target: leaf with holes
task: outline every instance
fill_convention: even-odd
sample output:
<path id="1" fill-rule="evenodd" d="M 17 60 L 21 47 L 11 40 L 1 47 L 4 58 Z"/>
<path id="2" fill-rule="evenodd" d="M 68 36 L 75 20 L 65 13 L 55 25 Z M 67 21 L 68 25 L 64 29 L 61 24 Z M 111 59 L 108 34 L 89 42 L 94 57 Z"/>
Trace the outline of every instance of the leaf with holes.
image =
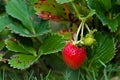
<path id="1" fill-rule="evenodd" d="M 30 54 L 34 54 L 32 55 L 36 56 L 36 52 L 34 48 L 31 46 L 27 46 L 23 44 L 22 44 L 16 39 L 6 39 L 5 42 L 7 48 L 12 51 L 16 52 L 20 52 Z M 30 42 L 30 44 L 31 44 L 31 43 Z"/>
<path id="2" fill-rule="evenodd" d="M 36 57 L 32 55 L 22 54 L 16 54 L 12 56 L 11 59 L 8 60 L 8 65 L 9 63 L 11 67 L 19 69 L 25 69 L 29 67 L 36 61 L 37 61 L 40 56 Z"/>
<path id="3" fill-rule="evenodd" d="M 21 21 L 22 23 L 26 28 L 27 29 L 33 33 L 35 33 L 32 22 L 30 18 L 31 16 L 28 10 L 27 3 L 26 5 L 25 0 L 11 0 L 7 3 L 6 8 L 6 12 L 13 17 Z"/>
<path id="4" fill-rule="evenodd" d="M 113 32 L 117 30 L 117 28 L 120 24 L 120 10 L 117 8 L 115 7 L 118 6 L 118 7 L 120 6 L 116 4 L 115 1 L 113 2 L 110 0 L 105 0 L 107 1 L 101 0 L 86 0 L 89 8 L 92 9 L 94 9 L 95 10 L 98 17 L 101 21 L 103 24 L 103 25 L 107 25 L 109 29 Z M 110 4 L 114 3 L 113 4 L 113 5 Z"/>
<path id="5" fill-rule="evenodd" d="M 88 68 L 92 68 L 96 69 L 103 65 L 104 62 L 104 64 L 108 62 L 113 58 L 115 54 L 114 55 L 115 51 L 115 47 L 113 38 L 112 38 L 108 35 L 107 34 L 97 33 L 95 36 L 95 38 L 97 42 L 96 46 L 93 48 L 91 52 L 89 52 L 88 56 L 89 60 L 89 64 Z"/>
<path id="6" fill-rule="evenodd" d="M 40 0 L 42 1 L 37 1 L 35 4 L 35 9 L 36 13 L 39 17 L 47 20 L 60 21 L 68 21 L 69 17 L 68 19 L 68 16 L 66 16 L 65 7 L 64 9 L 65 6 L 58 3 L 54 0 Z"/>
<path id="7" fill-rule="evenodd" d="M 56 34 L 52 34 L 48 36 L 44 41 L 42 46 L 40 47 L 39 52 L 40 54 L 42 52 L 43 55 L 54 53 L 60 51 L 61 51 L 65 44 L 64 39 L 63 40 L 62 36 Z"/>

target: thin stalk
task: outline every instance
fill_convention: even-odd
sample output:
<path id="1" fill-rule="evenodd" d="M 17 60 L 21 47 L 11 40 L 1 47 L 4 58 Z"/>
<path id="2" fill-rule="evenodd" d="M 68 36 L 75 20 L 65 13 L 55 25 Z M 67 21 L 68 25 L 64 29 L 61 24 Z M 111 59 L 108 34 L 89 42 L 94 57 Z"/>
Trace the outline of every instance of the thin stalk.
<path id="1" fill-rule="evenodd" d="M 77 42 L 78 40 L 78 36 L 82 26 L 82 22 L 79 26 L 78 31 L 77 29 L 77 33 L 75 37 L 75 41 Z"/>
<path id="2" fill-rule="evenodd" d="M 82 25 L 81 36 L 80 40 L 84 39 L 83 38 L 83 34 L 84 28 L 84 22 Z"/>
<path id="3" fill-rule="evenodd" d="M 104 69 L 104 74 L 105 80 L 108 80 L 107 75 L 106 69 Z"/>
<path id="4" fill-rule="evenodd" d="M 87 80 L 92 80 L 93 78 L 92 79 L 92 74 L 89 72 L 91 71 L 86 68 L 87 76 L 86 74 Z"/>
<path id="5" fill-rule="evenodd" d="M 3 67 L 3 80 L 5 80 L 5 69 Z"/>
<path id="6" fill-rule="evenodd" d="M 88 70 L 90 70 L 90 68 L 94 60 L 94 57 L 89 64 L 88 66 Z"/>
<path id="7" fill-rule="evenodd" d="M 40 37 L 36 37 L 36 38 L 39 42 L 43 43 L 42 39 Z"/>
<path id="8" fill-rule="evenodd" d="M 32 31 L 34 35 L 36 32 L 34 28 L 32 26 Z"/>
<path id="9" fill-rule="evenodd" d="M 42 73 L 41 75 L 40 73 L 40 80 L 44 80 L 43 77 Z"/>
<path id="10" fill-rule="evenodd" d="M 91 34 L 91 31 L 87 24 L 85 24 L 86 27 L 89 33 Z"/>
<path id="11" fill-rule="evenodd" d="M 96 80 L 96 76 L 94 70 L 92 70 L 93 80 Z"/>
<path id="12" fill-rule="evenodd" d="M 32 71 L 30 75 L 28 80 L 31 80 L 33 76 L 34 72 Z"/>
<path id="13" fill-rule="evenodd" d="M 51 71 L 50 69 L 46 77 L 45 78 L 46 80 L 50 80 L 47 78 L 49 78 Z"/>
<path id="14" fill-rule="evenodd" d="M 77 33 L 75 37 L 75 43 L 73 44 L 78 44 L 80 40 L 81 42 L 83 38 L 84 27 L 85 21 L 83 20 L 80 24 L 79 29 L 78 27 Z M 81 30 L 80 39 L 78 42 L 78 37 Z"/>
<path id="15" fill-rule="evenodd" d="M 85 76 L 81 73 L 80 72 L 81 78 L 83 80 L 85 80 Z"/>
<path id="16" fill-rule="evenodd" d="M 82 20 L 84 18 L 80 17 L 83 15 L 79 14 L 79 12 L 74 3 L 75 2 L 71 2 L 72 5 L 79 19 Z M 72 0 L 70 0 L 70 1 L 71 1 Z"/>

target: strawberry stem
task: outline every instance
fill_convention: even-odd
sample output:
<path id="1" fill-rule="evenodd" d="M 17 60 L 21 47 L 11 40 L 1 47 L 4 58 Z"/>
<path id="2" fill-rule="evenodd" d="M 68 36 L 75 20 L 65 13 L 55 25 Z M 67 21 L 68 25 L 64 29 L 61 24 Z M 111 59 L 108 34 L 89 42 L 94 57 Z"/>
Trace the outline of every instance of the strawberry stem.
<path id="1" fill-rule="evenodd" d="M 89 33 L 91 34 L 91 31 L 87 24 L 85 24 L 86 27 Z"/>
<path id="2" fill-rule="evenodd" d="M 79 41 L 78 40 L 79 33 L 82 27 L 82 22 L 79 26 L 78 31 L 77 29 L 77 33 L 75 37 L 75 41 Z"/>
<path id="3" fill-rule="evenodd" d="M 83 19 L 82 22 L 81 22 L 77 31 L 77 33 L 75 37 L 75 39 L 73 43 L 75 44 L 82 43 L 83 44 L 82 40 L 83 36 L 84 28 L 85 21 Z M 78 39 L 79 35 L 80 31 L 81 31 L 80 37 L 81 36 L 79 41 Z"/>
<path id="4" fill-rule="evenodd" d="M 72 5 L 79 19 L 80 21 L 81 19 L 81 22 L 78 29 L 76 34 L 75 39 L 73 42 L 73 44 L 83 43 L 82 44 L 84 43 L 82 41 L 83 37 L 84 27 L 85 25 L 88 30 L 90 34 L 90 32 L 91 32 L 88 26 L 87 27 L 87 23 L 86 25 L 85 23 L 87 19 L 87 17 L 82 17 L 84 16 L 80 14 L 77 8 L 74 3 L 75 2 L 71 2 Z M 78 39 L 79 35 L 80 31 L 81 31 L 80 37 L 81 36 L 79 41 Z M 70 1 L 71 1 L 72 0 L 70 0 Z"/>
<path id="5" fill-rule="evenodd" d="M 82 25 L 81 36 L 80 40 L 82 40 L 83 36 L 84 28 L 84 22 Z"/>
<path id="6" fill-rule="evenodd" d="M 84 15 L 79 14 L 79 12 L 74 3 L 75 2 L 71 2 L 72 5 L 79 19 L 82 20 L 83 19 L 82 16 Z M 70 1 L 71 1 L 72 0 L 70 0 Z"/>

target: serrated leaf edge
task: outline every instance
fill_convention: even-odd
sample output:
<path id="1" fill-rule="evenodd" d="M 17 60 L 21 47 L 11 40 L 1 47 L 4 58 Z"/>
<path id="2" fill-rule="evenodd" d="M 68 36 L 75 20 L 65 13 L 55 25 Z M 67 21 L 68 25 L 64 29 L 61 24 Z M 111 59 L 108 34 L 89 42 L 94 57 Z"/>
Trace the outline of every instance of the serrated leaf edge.
<path id="1" fill-rule="evenodd" d="M 27 37 L 34 37 L 41 36 L 45 34 L 47 34 L 51 31 L 48 30 L 46 33 L 46 31 L 41 33 L 42 34 L 26 34 L 15 31 L 14 31 L 10 28 L 9 27 L 10 23 L 7 27 L 10 31 L 13 31 L 10 33 L 14 33 L 20 35 L 18 36 Z"/>
<path id="2" fill-rule="evenodd" d="M 51 35 L 49 36 L 58 35 L 60 37 L 62 37 L 60 38 L 64 40 L 64 36 L 56 33 L 51 33 Z M 41 55 L 48 55 L 50 53 L 56 53 L 62 50 L 60 49 L 47 53 Z M 40 47 L 39 51 L 40 53 L 43 52 Z M 61 42 L 64 43 L 66 42 Z"/>
<path id="3" fill-rule="evenodd" d="M 10 61 L 9 63 L 10 59 L 8 59 L 8 64 L 11 66 L 9 67 L 14 67 L 12 68 L 23 70 L 28 68 L 32 65 L 35 63 L 33 62 L 35 62 L 40 58 L 41 54 L 39 54 L 34 61 L 33 61 L 28 65 L 24 68 L 18 68 L 14 66 L 11 64 L 10 65 Z"/>

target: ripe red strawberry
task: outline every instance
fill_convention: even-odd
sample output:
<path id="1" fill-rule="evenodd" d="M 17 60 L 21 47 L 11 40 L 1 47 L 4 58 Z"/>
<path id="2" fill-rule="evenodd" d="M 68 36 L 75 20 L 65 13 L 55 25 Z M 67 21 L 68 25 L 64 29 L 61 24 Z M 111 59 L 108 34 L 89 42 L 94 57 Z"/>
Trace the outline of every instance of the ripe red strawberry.
<path id="1" fill-rule="evenodd" d="M 73 44 L 72 43 L 68 43 L 64 48 L 62 52 L 62 55 L 64 60 L 68 67 L 69 67 L 73 69 L 77 69 L 82 65 L 86 58 L 86 49 L 84 48 L 79 48 Z"/>

